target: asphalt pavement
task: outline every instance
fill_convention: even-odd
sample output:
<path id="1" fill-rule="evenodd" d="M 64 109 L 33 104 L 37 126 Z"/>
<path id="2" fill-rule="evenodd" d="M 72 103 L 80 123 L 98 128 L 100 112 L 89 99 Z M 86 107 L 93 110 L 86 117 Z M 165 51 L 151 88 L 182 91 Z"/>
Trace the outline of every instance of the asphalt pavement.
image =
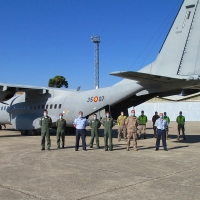
<path id="1" fill-rule="evenodd" d="M 126 141 L 117 141 L 117 126 L 113 130 L 114 139 L 113 137 L 114 151 L 104 151 L 103 129 L 100 130 L 101 134 L 100 141 L 101 149 L 97 149 L 95 144 L 93 149 L 89 148 L 90 136 L 89 129 L 86 138 L 88 151 L 82 151 L 80 146 L 79 151 L 75 151 L 74 147 L 75 141 L 75 136 L 71 135 L 66 135 L 66 144 L 64 149 L 57 149 L 55 132 L 52 132 L 51 139 L 51 151 L 41 151 L 40 140 L 40 135 L 30 136 L 21 136 L 20 132 L 16 131 L 10 126 L 5 129 L 0 131 L 0 199 L 50 199 L 83 200 L 107 200 L 150 199 L 156 199 L 163 200 L 167 199 L 188 200 L 200 199 L 200 132 L 199 128 L 200 122 L 186 122 L 186 140 L 176 140 L 177 131 L 175 122 L 170 122 L 170 129 L 169 140 L 167 140 L 168 151 L 164 151 L 162 146 L 159 151 L 155 151 L 155 138 L 153 138 L 152 123 L 147 123 L 147 139 L 142 139 L 138 140 L 138 151 L 126 151 Z"/>

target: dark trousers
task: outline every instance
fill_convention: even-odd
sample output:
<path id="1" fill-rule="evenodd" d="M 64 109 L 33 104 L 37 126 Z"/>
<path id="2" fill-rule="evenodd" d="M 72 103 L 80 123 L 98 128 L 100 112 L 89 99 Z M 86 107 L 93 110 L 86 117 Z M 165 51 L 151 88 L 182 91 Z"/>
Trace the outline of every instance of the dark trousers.
<path id="1" fill-rule="evenodd" d="M 166 149 L 167 148 L 166 139 L 166 130 L 163 130 L 157 129 L 157 135 L 156 144 L 156 148 L 159 149 L 160 145 L 160 140 L 162 136 L 162 138 L 163 148 Z"/>
<path id="2" fill-rule="evenodd" d="M 82 149 L 85 150 L 86 150 L 86 144 L 85 140 L 86 136 L 86 130 L 84 129 L 76 129 L 76 138 L 75 149 L 78 150 L 79 148 L 79 141 L 81 136 L 82 142 Z"/>
<path id="3" fill-rule="evenodd" d="M 178 139 L 180 136 L 180 132 L 182 129 L 182 133 L 184 140 L 185 138 L 185 130 L 184 125 L 178 124 Z"/>

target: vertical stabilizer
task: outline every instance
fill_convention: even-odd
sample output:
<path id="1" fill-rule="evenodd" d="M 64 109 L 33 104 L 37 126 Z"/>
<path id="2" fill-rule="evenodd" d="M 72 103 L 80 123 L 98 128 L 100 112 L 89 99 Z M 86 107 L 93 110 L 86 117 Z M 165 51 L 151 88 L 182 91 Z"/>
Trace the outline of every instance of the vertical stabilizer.
<path id="1" fill-rule="evenodd" d="M 178 75 L 185 75 L 200 74 L 200 11 L 199 0 L 185 0 L 182 5 L 166 39 L 155 61 L 149 65 L 139 71 L 141 72 L 148 73 L 158 75 L 163 75 L 171 77 L 174 77 Z"/>

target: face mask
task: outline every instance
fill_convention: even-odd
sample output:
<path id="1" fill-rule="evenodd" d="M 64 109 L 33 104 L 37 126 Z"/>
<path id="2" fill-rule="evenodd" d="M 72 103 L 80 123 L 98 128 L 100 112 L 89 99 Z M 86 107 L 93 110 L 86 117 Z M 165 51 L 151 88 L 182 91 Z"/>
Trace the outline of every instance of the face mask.
<path id="1" fill-rule="evenodd" d="M 155 114 L 156 115 L 158 115 L 157 111 Z"/>
<path id="2" fill-rule="evenodd" d="M 59 116 L 61 120 L 63 117 L 63 116 Z"/>
<path id="3" fill-rule="evenodd" d="M 135 116 L 135 113 L 130 114 L 133 116 Z"/>
<path id="4" fill-rule="evenodd" d="M 182 116 L 182 114 L 179 115 Z"/>
<path id="5" fill-rule="evenodd" d="M 45 118 L 47 115 L 47 113 L 44 113 Z"/>
<path id="6" fill-rule="evenodd" d="M 144 115 L 144 113 L 141 113 L 141 115 Z"/>
<path id="7" fill-rule="evenodd" d="M 107 114 L 105 115 L 108 117 L 111 115 Z"/>
<path id="8" fill-rule="evenodd" d="M 94 118 L 93 116 L 94 120 L 98 117 L 94 116 Z"/>
<path id="9" fill-rule="evenodd" d="M 160 116 L 161 120 L 163 117 L 164 116 Z"/>
<path id="10" fill-rule="evenodd" d="M 81 114 L 78 116 L 81 118 L 84 116 Z"/>
<path id="11" fill-rule="evenodd" d="M 123 113 L 120 114 L 123 116 Z"/>

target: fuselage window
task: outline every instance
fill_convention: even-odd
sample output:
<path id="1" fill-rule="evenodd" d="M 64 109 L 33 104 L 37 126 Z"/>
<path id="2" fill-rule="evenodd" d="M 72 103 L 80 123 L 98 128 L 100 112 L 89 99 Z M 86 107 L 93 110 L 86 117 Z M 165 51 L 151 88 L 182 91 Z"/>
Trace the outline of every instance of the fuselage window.
<path id="1" fill-rule="evenodd" d="M 54 107 L 55 110 L 57 108 L 57 104 L 55 104 Z"/>
<path id="2" fill-rule="evenodd" d="M 38 109 L 40 109 L 40 105 L 38 105 Z"/>
<path id="3" fill-rule="evenodd" d="M 62 104 L 59 104 L 59 109 L 61 109 Z"/>
<path id="4" fill-rule="evenodd" d="M 45 107 L 45 105 L 42 105 L 42 109 L 46 108 Z"/>
<path id="5" fill-rule="evenodd" d="M 5 105 L 4 110 L 6 110 L 6 106 Z"/>
<path id="6" fill-rule="evenodd" d="M 48 103 L 46 106 L 46 109 L 48 109 Z"/>
<path id="7" fill-rule="evenodd" d="M 3 110 L 3 106 L 2 105 L 1 110 Z"/>
<path id="8" fill-rule="evenodd" d="M 36 106 L 34 106 L 34 109 L 36 109 Z"/>
<path id="9" fill-rule="evenodd" d="M 30 106 L 30 109 L 32 109 L 32 106 Z"/>
<path id="10" fill-rule="evenodd" d="M 53 106 L 53 105 L 51 103 L 50 108 L 51 110 Z"/>

